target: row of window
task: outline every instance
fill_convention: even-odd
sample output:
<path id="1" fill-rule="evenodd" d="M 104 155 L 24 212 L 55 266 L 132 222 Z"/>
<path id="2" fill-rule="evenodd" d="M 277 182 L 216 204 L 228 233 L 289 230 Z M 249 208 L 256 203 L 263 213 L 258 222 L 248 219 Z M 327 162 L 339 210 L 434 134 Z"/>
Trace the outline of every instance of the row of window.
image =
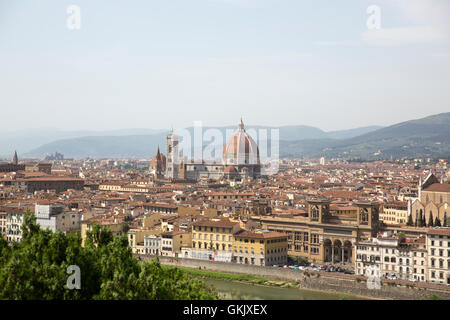
<path id="1" fill-rule="evenodd" d="M 436 259 L 432 258 L 430 261 L 430 265 L 431 267 L 435 267 L 437 266 L 436 263 Z M 444 259 L 439 259 L 439 265 L 438 263 L 439 268 L 444 268 Z M 447 268 L 449 268 L 450 270 L 450 259 L 447 259 Z"/>
<path id="2" fill-rule="evenodd" d="M 215 228 L 214 227 L 198 226 L 197 226 L 193 226 L 193 230 L 199 231 L 210 232 L 214 232 L 214 229 L 216 230 L 215 232 L 221 233 L 219 232 L 226 233 L 230 233 L 232 229 L 230 228 L 221 227 L 223 228 L 218 227 Z"/>
<path id="3" fill-rule="evenodd" d="M 445 243 L 446 242 L 441 241 L 437 242 L 437 240 L 435 243 L 435 240 L 431 240 L 431 246 L 436 246 L 443 247 Z M 450 247 L 450 241 L 447 242 L 447 247 Z"/>
<path id="4" fill-rule="evenodd" d="M 208 234 L 204 234 L 204 235 L 200 233 L 199 235 L 198 233 L 198 239 L 201 240 L 202 240 L 202 237 L 204 240 L 208 240 Z M 209 234 L 209 240 L 213 240 L 214 236 L 213 234 Z M 222 241 L 226 241 L 226 236 L 224 235 L 221 236 L 222 240 Z M 216 241 L 219 241 L 220 239 L 220 235 L 216 235 Z M 232 236 L 228 236 L 228 241 L 232 242 Z M 196 233 L 193 233 L 193 239 L 196 239 Z"/>
<path id="5" fill-rule="evenodd" d="M 439 249 L 438 252 L 436 249 L 432 248 L 430 253 L 431 256 L 436 256 L 437 251 L 439 254 L 437 255 L 443 257 L 444 255 L 444 251 L 443 249 Z M 450 249 L 448 249 L 447 252 L 447 257 L 450 257 Z"/>
<path id="6" fill-rule="evenodd" d="M 198 243 L 194 241 L 192 242 L 192 246 L 193 248 L 206 249 L 214 249 L 212 245 L 212 243 L 203 242 L 203 243 L 199 241 Z M 217 242 L 215 245 L 215 249 L 219 251 L 221 247 L 223 252 L 224 251 L 225 251 L 227 247 L 229 252 L 230 250 L 231 252 L 232 245 L 230 244 L 228 244 L 228 248 L 224 243 L 220 246 Z"/>

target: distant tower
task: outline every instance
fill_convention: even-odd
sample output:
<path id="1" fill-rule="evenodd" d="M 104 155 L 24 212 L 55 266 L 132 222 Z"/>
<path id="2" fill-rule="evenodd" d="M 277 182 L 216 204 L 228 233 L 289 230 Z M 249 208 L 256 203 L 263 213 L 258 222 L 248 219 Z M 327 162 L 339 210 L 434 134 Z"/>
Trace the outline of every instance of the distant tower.
<path id="1" fill-rule="evenodd" d="M 308 204 L 308 216 L 310 221 L 320 223 L 325 223 L 330 216 L 330 201 L 327 199 L 309 199 L 307 200 Z"/>
<path id="2" fill-rule="evenodd" d="M 167 144 L 167 151 L 166 174 L 166 178 L 170 179 L 174 179 L 178 178 L 179 165 L 178 152 L 178 146 L 179 142 L 178 140 L 178 136 L 172 133 L 171 133 L 167 135 L 166 146 Z"/>
<path id="3" fill-rule="evenodd" d="M 420 175 L 418 186 L 418 197 L 419 201 L 421 201 L 421 197 L 422 183 L 422 178 Z"/>
<path id="4" fill-rule="evenodd" d="M 18 165 L 18 159 L 17 152 L 15 151 L 12 162 L 14 165 Z"/>
<path id="5" fill-rule="evenodd" d="M 186 179 L 186 165 L 185 165 L 183 160 L 182 159 L 179 166 L 179 170 L 178 175 L 179 179 L 184 180 Z"/>
<path id="6" fill-rule="evenodd" d="M 325 157 L 321 157 L 320 160 L 320 165 L 325 165 Z"/>
<path id="7" fill-rule="evenodd" d="M 359 202 L 355 202 L 355 204 L 358 208 L 357 218 L 358 226 L 361 228 L 365 227 L 370 228 L 373 236 L 375 236 L 378 229 L 379 215 L 379 205 L 376 203 L 360 201 Z"/>
<path id="8" fill-rule="evenodd" d="M 159 147 L 158 145 L 157 153 L 153 158 L 150 163 L 150 173 L 157 179 L 158 179 L 162 178 L 165 172 L 166 168 L 166 158 L 162 153 L 161 155 Z"/>

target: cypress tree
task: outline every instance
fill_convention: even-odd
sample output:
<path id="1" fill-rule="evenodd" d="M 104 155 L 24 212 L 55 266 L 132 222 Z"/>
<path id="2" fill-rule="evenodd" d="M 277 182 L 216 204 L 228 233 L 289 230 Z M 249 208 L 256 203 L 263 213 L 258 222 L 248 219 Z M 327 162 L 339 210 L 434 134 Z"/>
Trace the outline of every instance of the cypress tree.
<path id="1" fill-rule="evenodd" d="M 443 222 L 443 226 L 446 227 L 447 227 L 448 223 L 447 222 L 447 212 L 444 212 Z"/>
<path id="2" fill-rule="evenodd" d="M 434 223 L 433 225 L 433 218 L 432 211 L 430 211 L 428 223 L 428 227 L 433 227 Z"/>
<path id="3" fill-rule="evenodd" d="M 438 216 L 437 216 L 434 223 L 435 226 L 440 227 L 441 226 L 441 222 Z"/>
<path id="4" fill-rule="evenodd" d="M 407 224 L 405 225 L 409 226 L 412 226 L 413 224 L 412 218 L 412 214 L 411 213 L 408 217 Z"/>

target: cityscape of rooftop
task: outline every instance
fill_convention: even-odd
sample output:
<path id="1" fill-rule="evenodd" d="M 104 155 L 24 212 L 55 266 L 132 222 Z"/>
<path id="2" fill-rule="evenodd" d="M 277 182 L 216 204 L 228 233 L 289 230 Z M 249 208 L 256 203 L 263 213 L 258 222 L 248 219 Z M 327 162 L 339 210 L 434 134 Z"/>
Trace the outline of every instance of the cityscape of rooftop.
<path id="1" fill-rule="evenodd" d="M 252 0 L 138 1 L 129 2 L 76 0 L 71 3 L 19 0 L 0 2 L 0 101 L 3 121 L 0 130 L 0 299 L 17 313 L 25 310 L 27 301 L 55 300 L 48 312 L 64 316 L 53 307 L 93 317 L 84 306 L 90 302 L 100 316 L 138 309 L 172 318 L 288 317 L 298 310 L 314 310 L 315 305 L 300 300 L 370 300 L 381 307 L 385 300 L 450 300 L 450 90 L 450 3 L 444 0 L 379 0 L 377 5 L 365 0 L 349 3 Z M 337 309 L 322 301 L 320 318 L 336 317 Z M 66 305 L 61 300 L 79 300 L 80 308 Z M 116 304 L 115 300 L 131 300 L 132 305 Z M 107 300 L 109 304 L 96 304 L 90 300 Z"/>

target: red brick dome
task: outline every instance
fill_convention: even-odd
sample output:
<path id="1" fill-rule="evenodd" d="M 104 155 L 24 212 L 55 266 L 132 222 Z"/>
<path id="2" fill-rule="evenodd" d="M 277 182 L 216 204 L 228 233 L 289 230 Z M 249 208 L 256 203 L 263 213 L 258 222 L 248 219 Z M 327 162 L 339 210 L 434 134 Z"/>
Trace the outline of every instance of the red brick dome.
<path id="1" fill-rule="evenodd" d="M 260 165 L 259 152 L 258 147 L 256 143 L 250 135 L 246 133 L 242 119 L 241 120 L 236 133 L 228 140 L 223 150 L 223 163 L 226 165 Z"/>

